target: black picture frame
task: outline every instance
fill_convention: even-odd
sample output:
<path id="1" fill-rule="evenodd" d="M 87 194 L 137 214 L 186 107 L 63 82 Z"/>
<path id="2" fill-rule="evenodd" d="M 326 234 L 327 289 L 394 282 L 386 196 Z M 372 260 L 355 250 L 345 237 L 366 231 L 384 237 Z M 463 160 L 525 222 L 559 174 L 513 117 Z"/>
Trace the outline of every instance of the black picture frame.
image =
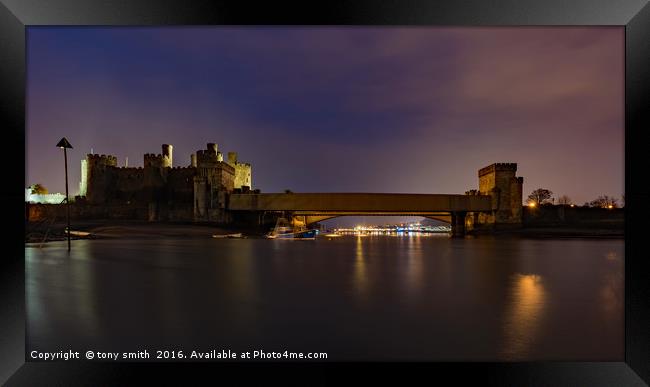
<path id="1" fill-rule="evenodd" d="M 3 267 L 0 273 L 0 327 L 0 380 L 9 385 L 115 385 L 149 383 L 155 378 L 165 384 L 177 384 L 199 376 L 216 382 L 233 377 L 239 384 L 251 381 L 291 384 L 370 383 L 378 381 L 404 384 L 412 380 L 436 381 L 443 380 L 484 385 L 577 385 L 586 386 L 639 385 L 650 382 L 650 257 L 644 241 L 645 219 L 649 218 L 650 191 L 647 184 L 650 161 L 646 149 L 650 127 L 650 7 L 647 0 L 610 1 L 606 0 L 515 0 L 493 1 L 474 0 L 437 2 L 422 0 L 403 1 L 371 0 L 303 2 L 299 3 L 263 2 L 256 3 L 215 1 L 149 0 L 0 0 L 0 109 L 3 120 L 2 131 L 5 149 L 1 154 L 6 182 L 1 191 L 5 221 Z M 81 362 L 25 363 L 24 248 L 24 209 L 18 203 L 24 203 L 24 171 L 19 168 L 25 157 L 25 31 L 27 26 L 46 25 L 228 25 L 440 25 L 444 26 L 541 25 L 625 25 L 625 205 L 625 362 L 437 363 L 399 364 L 377 363 L 302 363 L 253 364 L 231 363 L 171 364 L 167 363 L 119 364 Z"/>

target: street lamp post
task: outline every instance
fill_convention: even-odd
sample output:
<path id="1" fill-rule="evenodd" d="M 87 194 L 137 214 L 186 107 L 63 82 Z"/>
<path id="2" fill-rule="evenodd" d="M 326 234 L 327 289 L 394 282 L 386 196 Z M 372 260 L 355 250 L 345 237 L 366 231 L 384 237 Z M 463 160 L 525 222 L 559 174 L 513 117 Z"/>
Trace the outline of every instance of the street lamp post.
<path id="1" fill-rule="evenodd" d="M 72 149 L 73 148 L 65 137 L 58 142 L 56 146 L 64 150 L 65 179 L 66 196 L 67 220 L 67 233 L 68 251 L 72 250 L 71 249 L 70 232 L 70 209 L 69 202 L 68 183 L 68 179 L 67 156 L 67 150 L 68 148 Z"/>

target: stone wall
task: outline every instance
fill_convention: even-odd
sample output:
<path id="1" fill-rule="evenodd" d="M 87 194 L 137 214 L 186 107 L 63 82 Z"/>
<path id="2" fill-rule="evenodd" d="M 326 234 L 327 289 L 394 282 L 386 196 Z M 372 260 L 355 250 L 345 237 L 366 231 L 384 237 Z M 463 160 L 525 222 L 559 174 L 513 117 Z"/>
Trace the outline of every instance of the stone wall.
<path id="1" fill-rule="evenodd" d="M 118 219 L 146 220 L 146 207 L 134 205 L 105 205 L 101 206 L 77 203 L 71 203 L 70 208 L 70 215 L 72 220 Z M 49 204 L 36 204 L 26 203 L 26 221 L 32 222 L 43 221 L 45 220 L 50 221 L 54 220 L 61 221 L 65 220 L 67 216 L 66 204 L 57 205 Z"/>
<path id="2" fill-rule="evenodd" d="M 177 167 L 169 169 L 167 178 L 168 196 L 168 201 L 176 203 L 192 203 L 193 199 L 193 191 L 194 187 L 193 182 L 194 177 L 197 173 L 196 168 L 188 167 Z"/>
<path id="3" fill-rule="evenodd" d="M 572 206 L 552 205 L 543 205 L 536 207 L 522 207 L 524 227 L 552 227 L 565 226 L 570 227 L 613 228 L 623 229 L 624 225 L 624 209 L 609 209 Z"/>
<path id="4" fill-rule="evenodd" d="M 140 220 L 144 221 L 149 220 L 149 207 L 135 204 L 127 205 L 104 205 L 100 206 L 83 203 L 71 203 L 70 208 L 71 220 L 98 220 L 111 219 Z M 59 221 L 64 221 L 67 216 L 67 212 L 65 204 L 58 205 L 50 204 L 40 204 L 26 203 L 25 214 L 25 220 L 29 222 L 50 221 L 54 220 Z M 193 208 L 187 204 L 176 204 L 164 209 L 164 218 L 154 220 L 183 221 L 192 221 Z"/>
<path id="5" fill-rule="evenodd" d="M 144 169 L 140 167 L 140 168 L 115 167 L 107 170 L 107 173 L 111 174 L 111 183 L 110 194 L 107 199 L 108 202 L 115 202 L 127 204 L 134 202 L 139 202 L 144 203 L 147 199 L 144 195 L 143 191 L 144 181 Z"/>

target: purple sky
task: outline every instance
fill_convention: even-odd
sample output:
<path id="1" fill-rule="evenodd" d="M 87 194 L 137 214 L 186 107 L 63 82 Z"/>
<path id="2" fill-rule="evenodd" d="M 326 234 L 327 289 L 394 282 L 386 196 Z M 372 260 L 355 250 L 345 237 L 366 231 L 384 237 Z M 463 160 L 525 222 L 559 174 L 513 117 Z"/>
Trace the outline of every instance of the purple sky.
<path id="1" fill-rule="evenodd" d="M 253 163 L 253 186 L 269 193 L 289 188 L 296 192 L 366 192 L 461 193 L 478 186 L 477 169 L 495 162 L 517 162 L 524 181 L 524 197 L 537 187 L 548 188 L 558 196 L 566 194 L 579 204 L 604 194 L 621 198 L 624 187 L 624 28 L 620 27 L 513 27 L 509 28 L 367 27 L 195 27 L 129 28 L 28 27 L 26 184 L 42 183 L 52 192 L 64 192 L 62 154 L 55 144 L 65 135 L 75 148 L 69 153 L 71 195 L 78 192 L 81 159 L 89 152 L 117 155 L 120 166 L 128 156 L 130 166 L 142 166 L 143 153 L 160 153 L 162 142 L 174 144 L 174 165 L 188 166 L 191 152 L 215 141 L 223 152 L 238 151 L 240 160 Z"/>

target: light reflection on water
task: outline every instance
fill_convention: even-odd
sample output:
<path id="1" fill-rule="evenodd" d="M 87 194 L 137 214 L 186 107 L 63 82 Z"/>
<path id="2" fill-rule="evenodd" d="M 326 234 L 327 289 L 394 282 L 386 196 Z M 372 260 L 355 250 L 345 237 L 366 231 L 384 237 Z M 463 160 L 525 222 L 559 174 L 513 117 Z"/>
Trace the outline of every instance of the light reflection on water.
<path id="1" fill-rule="evenodd" d="M 511 297 L 510 303 L 504 324 L 505 338 L 503 354 L 506 359 L 510 360 L 526 358 L 531 348 L 536 342 L 540 321 L 543 317 L 545 304 L 545 295 L 542 277 L 535 274 L 524 274 L 516 273 L 511 280 L 511 289 L 510 293 Z"/>
<path id="2" fill-rule="evenodd" d="M 74 241 L 71 256 L 67 255 L 65 243 L 51 243 L 42 249 L 26 247 L 26 297 L 28 325 L 28 346 L 55 350 L 72 345 L 121 350 L 128 345 L 159 343 L 192 348 L 229 347 L 246 351 L 252 347 L 328 351 L 335 360 L 475 360 L 479 361 L 574 360 L 621 360 L 623 355 L 623 240 L 537 240 L 480 238 L 456 240 L 443 236 L 351 236 L 313 241 L 225 240 L 108 240 Z"/>
<path id="3" fill-rule="evenodd" d="M 357 290 L 356 294 L 358 295 L 359 299 L 363 302 L 368 286 L 367 269 L 367 265 L 364 256 L 363 244 L 363 240 L 360 236 L 356 236 L 356 250 L 354 266 L 354 283 Z"/>
<path id="4" fill-rule="evenodd" d="M 100 322 L 97 313 L 97 304 L 93 298 L 92 288 L 95 282 L 92 264 L 88 261 L 92 255 L 89 241 L 84 240 L 75 242 L 75 249 L 69 253 L 67 249 L 51 249 L 47 247 L 40 249 L 26 248 L 26 259 L 28 263 L 38 260 L 42 252 L 47 252 L 41 261 L 42 265 L 33 265 L 34 271 L 30 271 L 26 277 L 27 319 L 46 319 L 51 316 L 56 318 L 60 310 L 66 310 L 70 317 L 78 322 L 79 333 L 83 335 L 92 336 L 98 331 Z M 44 281 L 44 277 L 54 271 L 56 275 L 50 282 Z M 45 329 L 52 335 L 56 335 L 55 331 L 46 325 Z"/>
<path id="5" fill-rule="evenodd" d="M 423 284 L 423 276 L 425 272 L 423 268 L 422 256 L 422 240 L 419 234 L 405 238 L 408 242 L 406 252 L 407 256 L 405 261 L 406 267 L 406 272 L 403 281 L 406 286 L 406 289 L 409 296 L 407 299 L 412 300 L 416 298 Z"/>
<path id="6" fill-rule="evenodd" d="M 605 255 L 609 268 L 609 269 L 605 274 L 601 290 L 602 305 L 606 315 L 610 317 L 615 316 L 617 312 L 623 309 L 624 276 L 622 259 L 620 255 L 617 251 L 610 251 Z"/>

